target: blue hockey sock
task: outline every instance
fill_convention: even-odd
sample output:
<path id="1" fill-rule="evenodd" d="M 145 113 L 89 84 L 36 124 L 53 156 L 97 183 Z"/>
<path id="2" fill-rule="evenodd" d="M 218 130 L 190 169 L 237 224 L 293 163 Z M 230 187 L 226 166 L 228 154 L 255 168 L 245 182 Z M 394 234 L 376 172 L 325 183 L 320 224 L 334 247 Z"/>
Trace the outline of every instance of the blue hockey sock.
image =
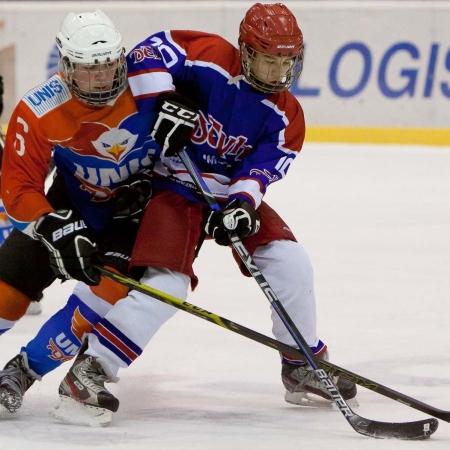
<path id="1" fill-rule="evenodd" d="M 92 328 L 101 318 L 97 313 L 83 302 L 80 299 L 77 295 L 72 294 L 69 299 L 66 305 L 49 319 L 41 328 L 36 336 L 24 347 L 20 350 L 27 353 L 30 368 L 40 376 L 44 375 L 60 366 L 62 363 L 71 359 L 77 354 L 81 345 L 84 334 L 90 332 Z"/>

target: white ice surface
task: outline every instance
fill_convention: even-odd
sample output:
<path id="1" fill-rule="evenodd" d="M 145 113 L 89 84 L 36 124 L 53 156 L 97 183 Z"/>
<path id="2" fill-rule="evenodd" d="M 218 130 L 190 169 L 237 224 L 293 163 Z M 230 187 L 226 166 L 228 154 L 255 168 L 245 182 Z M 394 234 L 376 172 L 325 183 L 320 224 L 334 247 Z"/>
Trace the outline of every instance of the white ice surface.
<path id="1" fill-rule="evenodd" d="M 308 144 L 291 168 L 287 178 L 271 187 L 265 198 L 289 224 L 310 254 L 315 270 L 319 336 L 328 344 L 333 362 L 436 407 L 450 411 L 450 303 L 450 148 Z M 64 365 L 31 388 L 20 412 L 0 418 L 0 449 L 52 450 L 57 449 L 166 449 L 210 450 L 273 449 L 422 450 L 450 449 L 450 424 L 442 421 L 436 434 L 427 442 L 383 441 L 364 437 L 354 432 L 339 412 L 302 409 L 284 403 L 278 352 L 180 311 L 157 335 L 140 358 L 129 369 L 120 371 L 121 381 L 110 388 L 120 399 L 121 405 L 110 428 L 96 429 L 60 424 L 48 415 L 57 399 L 57 387 L 70 365 Z M 262 333 L 272 335 L 268 302 L 252 280 L 241 276 L 228 250 L 207 242 L 194 266 L 201 280 L 198 289 L 188 297 L 190 302 Z M 27 316 L 0 340 L 0 365 L 4 364 L 32 337 L 42 323 L 62 305 L 74 283 L 52 286 L 46 293 L 41 316 Z M 378 420 L 403 421 L 425 418 L 424 414 L 360 387 L 358 415 Z"/>

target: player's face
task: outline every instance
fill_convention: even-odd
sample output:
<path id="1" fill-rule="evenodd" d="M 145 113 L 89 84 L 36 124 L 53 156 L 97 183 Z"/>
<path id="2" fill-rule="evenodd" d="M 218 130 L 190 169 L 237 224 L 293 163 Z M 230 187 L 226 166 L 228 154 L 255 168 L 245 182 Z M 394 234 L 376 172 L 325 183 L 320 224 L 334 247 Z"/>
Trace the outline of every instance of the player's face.
<path id="1" fill-rule="evenodd" d="M 259 80 L 266 84 L 274 86 L 286 83 L 286 77 L 291 70 L 293 65 L 293 61 L 292 57 L 286 56 L 273 56 L 264 54 L 256 51 L 251 64 L 251 69 L 254 76 Z"/>
<path id="2" fill-rule="evenodd" d="M 75 64 L 73 75 L 73 79 L 80 90 L 89 93 L 100 93 L 111 90 L 115 78 L 118 65 L 118 61 L 113 61 L 113 62 L 102 64 Z"/>

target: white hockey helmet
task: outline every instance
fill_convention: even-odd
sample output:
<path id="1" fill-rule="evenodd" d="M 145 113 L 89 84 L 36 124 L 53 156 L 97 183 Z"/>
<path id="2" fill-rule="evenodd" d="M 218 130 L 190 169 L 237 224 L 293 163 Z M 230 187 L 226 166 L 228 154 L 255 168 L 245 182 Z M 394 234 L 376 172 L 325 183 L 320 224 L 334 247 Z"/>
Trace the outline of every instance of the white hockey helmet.
<path id="1" fill-rule="evenodd" d="M 93 12 L 79 13 L 69 13 L 64 20 L 56 37 L 56 42 L 59 48 L 61 69 L 65 76 L 65 80 L 76 96 L 81 100 L 91 105 L 101 106 L 118 96 L 121 91 L 126 85 L 126 68 L 125 51 L 122 45 L 122 36 L 105 13 L 98 9 Z M 96 77 L 104 79 L 100 81 L 95 81 Z M 105 83 L 104 77 L 111 81 Z"/>

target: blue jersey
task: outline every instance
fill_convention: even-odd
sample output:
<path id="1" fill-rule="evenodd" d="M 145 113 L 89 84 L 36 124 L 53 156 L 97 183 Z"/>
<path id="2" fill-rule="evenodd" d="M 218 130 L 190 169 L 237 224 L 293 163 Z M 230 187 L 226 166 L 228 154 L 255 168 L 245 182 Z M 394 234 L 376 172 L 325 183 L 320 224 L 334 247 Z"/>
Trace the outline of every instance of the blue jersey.
<path id="1" fill-rule="evenodd" d="M 301 106 L 292 94 L 287 91 L 275 94 L 266 94 L 256 91 L 245 79 L 242 73 L 240 57 L 237 49 L 219 36 L 193 31 L 166 31 L 152 35 L 133 49 L 127 56 L 129 83 L 139 111 L 143 114 L 153 111 L 157 95 L 162 92 L 175 90 L 187 97 L 200 107 L 200 121 L 191 138 L 190 151 L 208 186 L 219 201 L 227 201 L 237 198 L 246 199 L 258 208 L 269 185 L 285 176 L 290 165 L 302 147 L 305 133 L 304 115 Z M 171 189 L 189 198 L 199 200 L 191 180 L 180 159 L 176 157 L 163 157 L 155 164 L 156 186 Z"/>
<path id="2" fill-rule="evenodd" d="M 45 213 L 53 211 L 45 196 L 44 187 L 50 159 L 53 153 L 56 170 L 64 176 L 70 199 L 87 222 L 96 230 L 102 229 L 111 218 L 114 205 L 111 200 L 119 186 L 125 183 L 130 175 L 153 164 L 153 159 L 159 155 L 159 148 L 149 135 L 156 115 L 139 113 L 128 86 L 116 99 L 101 107 L 89 106 L 75 97 L 59 75 L 55 76 L 27 93 L 15 108 L 8 127 L 3 158 L 2 195 L 5 208 L 14 226 L 30 235 L 35 221 Z"/>

